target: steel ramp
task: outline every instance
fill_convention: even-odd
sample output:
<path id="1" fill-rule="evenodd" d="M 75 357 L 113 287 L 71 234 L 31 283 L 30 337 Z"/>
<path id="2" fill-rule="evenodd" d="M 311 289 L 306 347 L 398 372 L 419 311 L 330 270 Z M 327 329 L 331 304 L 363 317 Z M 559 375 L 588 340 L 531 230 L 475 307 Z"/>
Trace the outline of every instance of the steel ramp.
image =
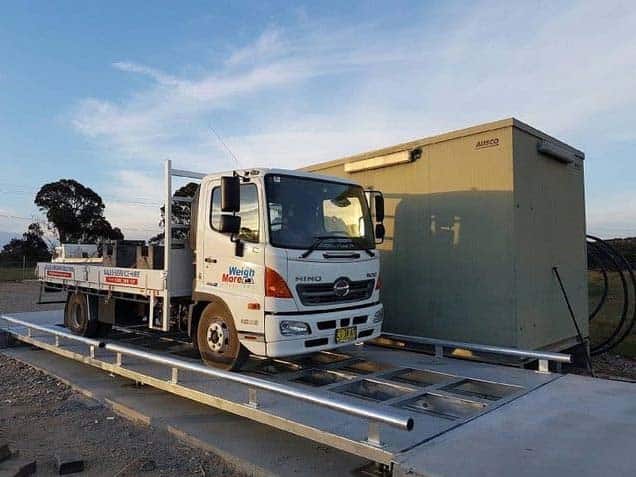
<path id="1" fill-rule="evenodd" d="M 248 382 L 252 379 L 269 383 L 274 391 L 262 389 L 220 377 L 211 377 L 186 368 L 200 365 L 198 360 L 188 356 L 180 337 L 153 336 L 144 331 L 145 343 L 136 332 L 115 330 L 114 339 L 99 340 L 97 345 L 91 340 L 61 336 L 64 332 L 62 311 L 49 311 L 4 315 L 9 321 L 0 319 L 0 324 L 18 339 L 38 347 L 110 372 L 204 404 L 212 406 L 365 458 L 389 466 L 400 456 L 436 437 L 503 406 L 556 379 L 559 375 L 370 346 L 350 346 L 334 352 L 324 352 L 292 359 L 251 359 L 242 372 L 232 374 Z M 377 416 L 391 418 L 411 417 L 413 421 L 412 431 L 381 423 Z M 320 399 L 361 410 L 373 417 L 364 417 L 321 405 Z M 275 390 L 279 387 L 293 391 L 295 395 L 283 395 Z M 311 396 L 317 402 L 309 402 L 297 396 Z M 153 362 L 149 358 L 167 360 L 168 364 Z"/>

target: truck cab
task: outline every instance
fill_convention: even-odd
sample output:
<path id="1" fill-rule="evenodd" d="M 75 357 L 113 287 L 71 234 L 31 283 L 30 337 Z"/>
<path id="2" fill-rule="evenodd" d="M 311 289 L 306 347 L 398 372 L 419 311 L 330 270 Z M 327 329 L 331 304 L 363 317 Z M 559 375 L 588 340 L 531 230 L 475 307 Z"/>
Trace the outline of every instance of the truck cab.
<path id="1" fill-rule="evenodd" d="M 204 361 L 212 365 L 232 369 L 240 366 L 250 353 L 271 357 L 297 355 L 335 348 L 344 344 L 372 339 L 380 334 L 384 312 L 380 300 L 380 264 L 375 242 L 382 239 L 383 198 L 376 192 L 370 201 L 361 186 L 348 180 L 295 171 L 268 169 L 253 170 L 204 176 L 193 201 L 190 238 L 194 267 L 189 327 L 192 338 Z M 371 201 L 378 224 L 374 227 L 370 207 Z"/>

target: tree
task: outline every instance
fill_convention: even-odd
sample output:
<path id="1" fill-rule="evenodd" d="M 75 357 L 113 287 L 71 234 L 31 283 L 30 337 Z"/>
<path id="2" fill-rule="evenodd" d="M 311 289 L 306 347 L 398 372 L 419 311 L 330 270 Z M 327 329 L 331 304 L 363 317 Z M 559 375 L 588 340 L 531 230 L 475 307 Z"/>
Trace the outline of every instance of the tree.
<path id="1" fill-rule="evenodd" d="M 96 242 L 102 239 L 123 239 L 123 235 L 120 229 L 112 227 L 110 223 L 103 216 L 105 206 L 100 196 L 91 189 L 72 179 L 61 179 L 58 181 L 46 184 L 41 188 L 37 194 L 34 202 L 42 211 L 46 212 L 47 219 L 57 232 L 60 243 L 85 243 Z"/>
<path id="2" fill-rule="evenodd" d="M 174 202 L 172 205 L 172 215 L 174 224 L 186 225 L 190 225 L 191 221 L 191 202 Z M 199 187 L 199 184 L 191 182 L 175 191 L 174 196 L 179 197 L 194 197 Z M 164 232 L 161 232 L 148 240 L 149 243 L 156 245 L 162 243 L 164 238 Z M 184 239 L 187 235 L 187 231 L 184 229 L 173 229 L 173 237 L 177 239 Z M 160 227 L 164 227 L 165 219 L 165 206 L 161 206 L 160 210 L 161 218 L 159 224 Z"/>
<path id="3" fill-rule="evenodd" d="M 26 232 L 23 234 L 21 239 L 12 239 L 9 243 L 5 245 L 0 253 L 0 262 L 18 262 L 25 259 L 29 263 L 33 263 L 39 261 L 48 261 L 51 257 L 48 247 L 43 238 L 43 232 L 38 223 L 31 223 Z"/>

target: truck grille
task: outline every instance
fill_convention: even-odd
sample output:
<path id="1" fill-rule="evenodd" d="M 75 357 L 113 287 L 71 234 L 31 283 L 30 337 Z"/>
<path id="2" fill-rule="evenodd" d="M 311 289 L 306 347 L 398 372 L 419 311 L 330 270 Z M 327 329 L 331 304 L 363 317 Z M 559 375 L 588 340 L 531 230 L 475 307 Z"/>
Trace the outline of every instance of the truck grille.
<path id="1" fill-rule="evenodd" d="M 326 304 L 356 302 L 368 299 L 372 295 L 374 284 L 374 279 L 369 280 L 355 281 L 348 281 L 349 286 L 349 290 L 347 294 L 343 296 L 339 296 L 334 288 L 334 283 L 306 284 L 298 284 L 296 288 L 301 302 L 304 306 L 313 306 Z M 339 278 L 336 282 L 343 280 Z"/>

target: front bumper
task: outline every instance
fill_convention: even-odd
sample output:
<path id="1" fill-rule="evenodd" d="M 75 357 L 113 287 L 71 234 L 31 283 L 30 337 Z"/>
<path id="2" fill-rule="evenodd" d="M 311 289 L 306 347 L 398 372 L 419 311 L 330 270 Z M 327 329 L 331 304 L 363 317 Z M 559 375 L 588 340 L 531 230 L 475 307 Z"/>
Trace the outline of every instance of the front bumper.
<path id="1" fill-rule="evenodd" d="M 382 321 L 374 322 L 374 317 L 383 311 L 381 303 L 368 306 L 340 311 L 327 311 L 323 313 L 272 315 L 267 315 L 265 321 L 265 331 L 266 353 L 268 357 L 282 357 L 303 354 L 332 349 L 358 342 L 363 342 L 377 337 L 381 334 Z M 299 336 L 283 336 L 280 331 L 280 322 L 285 320 L 300 321 L 309 324 L 311 334 Z M 336 329 L 348 326 L 356 326 L 357 339 L 346 343 L 336 343 Z"/>

